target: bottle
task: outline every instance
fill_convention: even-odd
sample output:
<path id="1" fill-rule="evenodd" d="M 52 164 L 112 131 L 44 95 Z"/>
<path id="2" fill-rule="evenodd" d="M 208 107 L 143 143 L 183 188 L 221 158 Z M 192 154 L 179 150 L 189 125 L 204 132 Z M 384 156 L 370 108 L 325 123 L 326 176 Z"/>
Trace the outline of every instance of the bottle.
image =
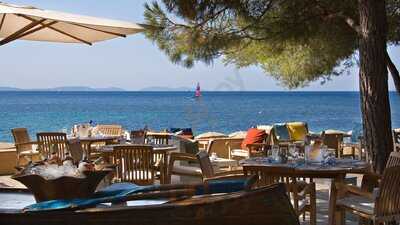
<path id="1" fill-rule="evenodd" d="M 61 163 L 61 161 L 57 153 L 58 151 L 58 146 L 54 144 L 52 144 L 50 149 L 51 149 L 50 157 L 48 161 L 49 164 L 55 164 L 60 165 Z"/>
<path id="2" fill-rule="evenodd" d="M 81 173 L 85 171 L 94 171 L 94 164 L 88 160 L 87 156 L 86 155 L 85 153 L 83 159 L 80 163 L 79 162 L 78 169 Z"/>
<path id="3" fill-rule="evenodd" d="M 104 168 L 105 162 L 103 158 L 104 157 L 101 157 L 97 158 L 94 162 L 93 160 L 93 165 L 95 170 L 102 170 Z"/>

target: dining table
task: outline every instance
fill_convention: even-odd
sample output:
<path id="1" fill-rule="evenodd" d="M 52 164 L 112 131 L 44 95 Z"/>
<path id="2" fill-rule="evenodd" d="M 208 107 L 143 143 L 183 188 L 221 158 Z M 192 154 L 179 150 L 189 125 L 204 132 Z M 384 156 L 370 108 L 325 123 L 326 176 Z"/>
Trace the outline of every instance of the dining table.
<path id="1" fill-rule="evenodd" d="M 150 144 L 153 148 L 153 152 L 162 155 L 161 161 L 162 159 L 163 164 L 161 168 L 161 174 L 160 183 L 165 185 L 168 181 L 167 176 L 168 170 L 167 172 L 168 166 L 168 154 L 169 152 L 177 150 L 177 146 L 173 145 L 161 144 Z M 112 156 L 113 151 L 114 147 L 119 146 L 126 146 L 133 145 L 129 143 L 125 143 L 123 144 L 113 144 L 101 146 L 97 151 L 101 153 L 105 156 L 105 159 L 110 159 Z"/>
<path id="2" fill-rule="evenodd" d="M 294 177 L 314 179 L 316 178 L 329 179 L 331 180 L 329 200 L 329 225 L 338 225 L 342 223 L 342 221 L 339 213 L 336 213 L 336 199 L 342 197 L 343 193 L 339 193 L 336 187 L 335 183 L 344 183 L 346 175 L 350 173 L 355 174 L 364 174 L 370 172 L 371 165 L 365 161 L 349 159 L 336 159 L 330 163 L 324 163 L 313 161 L 308 162 L 304 160 L 290 161 L 286 163 L 281 163 L 274 160 L 270 157 L 254 157 L 256 158 L 251 158 L 240 161 L 240 165 L 244 167 L 247 166 L 278 166 L 294 168 Z"/>
<path id="3" fill-rule="evenodd" d="M 69 142 L 79 141 L 82 146 L 83 150 L 85 151 L 88 156 L 90 156 L 93 151 L 92 146 L 93 144 L 100 143 L 104 143 L 107 145 L 114 143 L 121 137 L 117 136 L 97 136 L 79 137 L 72 137 L 72 136 L 67 138 Z"/>

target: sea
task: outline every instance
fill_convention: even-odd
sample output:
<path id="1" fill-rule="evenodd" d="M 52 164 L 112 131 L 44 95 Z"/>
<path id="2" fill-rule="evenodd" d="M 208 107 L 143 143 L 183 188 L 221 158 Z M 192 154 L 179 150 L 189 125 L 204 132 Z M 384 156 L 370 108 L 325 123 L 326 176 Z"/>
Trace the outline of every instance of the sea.
<path id="1" fill-rule="evenodd" d="M 203 92 L 201 98 L 194 98 L 194 92 L 32 92 L 24 91 L 22 92 L 0 92 L 0 141 L 12 142 L 11 129 L 17 127 L 27 127 L 32 137 L 38 132 L 45 131 L 70 131 L 73 124 L 86 123 L 92 121 L 96 124 L 121 124 L 126 130 L 134 130 L 146 127 L 155 130 L 162 130 L 172 128 L 192 128 L 195 134 L 211 131 L 226 133 L 245 130 L 253 126 L 292 121 L 307 121 L 310 130 L 316 132 L 328 129 L 334 129 L 346 131 L 361 129 L 360 97 L 358 92 Z M 390 96 L 393 127 L 400 127 L 400 96 L 391 91 Z"/>

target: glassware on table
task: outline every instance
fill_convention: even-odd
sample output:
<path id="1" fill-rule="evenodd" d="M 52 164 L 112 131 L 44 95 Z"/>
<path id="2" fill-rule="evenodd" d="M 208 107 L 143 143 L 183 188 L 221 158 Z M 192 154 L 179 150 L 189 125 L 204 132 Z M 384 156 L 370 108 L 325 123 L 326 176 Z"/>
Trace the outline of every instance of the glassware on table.
<path id="1" fill-rule="evenodd" d="M 305 162 L 306 162 L 310 160 L 310 153 L 312 146 L 310 145 L 306 145 L 305 147 L 304 158 Z"/>
<path id="2" fill-rule="evenodd" d="M 279 157 L 280 151 L 279 145 L 273 145 L 271 149 L 271 155 L 273 160 L 275 161 L 279 161 L 280 155 Z"/>
<path id="3" fill-rule="evenodd" d="M 327 155 L 328 151 L 328 147 L 325 145 L 321 145 L 320 149 L 320 153 L 323 159 L 325 159 Z"/>
<path id="4" fill-rule="evenodd" d="M 290 156 L 294 159 L 296 159 L 298 156 L 297 148 L 295 144 L 290 144 L 288 145 L 288 149 Z"/>

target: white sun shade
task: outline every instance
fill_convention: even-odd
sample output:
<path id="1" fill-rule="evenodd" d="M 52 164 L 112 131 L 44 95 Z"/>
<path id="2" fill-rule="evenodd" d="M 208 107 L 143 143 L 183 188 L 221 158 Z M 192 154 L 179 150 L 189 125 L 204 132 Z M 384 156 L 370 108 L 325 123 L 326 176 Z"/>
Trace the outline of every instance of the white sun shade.
<path id="1" fill-rule="evenodd" d="M 77 15 L 66 13 L 40 9 L 30 6 L 20 6 L 8 4 L 0 2 L 0 46 L 18 39 L 25 40 L 54 42 L 73 43 L 82 43 L 91 45 L 92 43 L 111 39 L 118 37 L 122 37 L 144 31 L 143 27 L 137 24 L 129 22 Z"/>

